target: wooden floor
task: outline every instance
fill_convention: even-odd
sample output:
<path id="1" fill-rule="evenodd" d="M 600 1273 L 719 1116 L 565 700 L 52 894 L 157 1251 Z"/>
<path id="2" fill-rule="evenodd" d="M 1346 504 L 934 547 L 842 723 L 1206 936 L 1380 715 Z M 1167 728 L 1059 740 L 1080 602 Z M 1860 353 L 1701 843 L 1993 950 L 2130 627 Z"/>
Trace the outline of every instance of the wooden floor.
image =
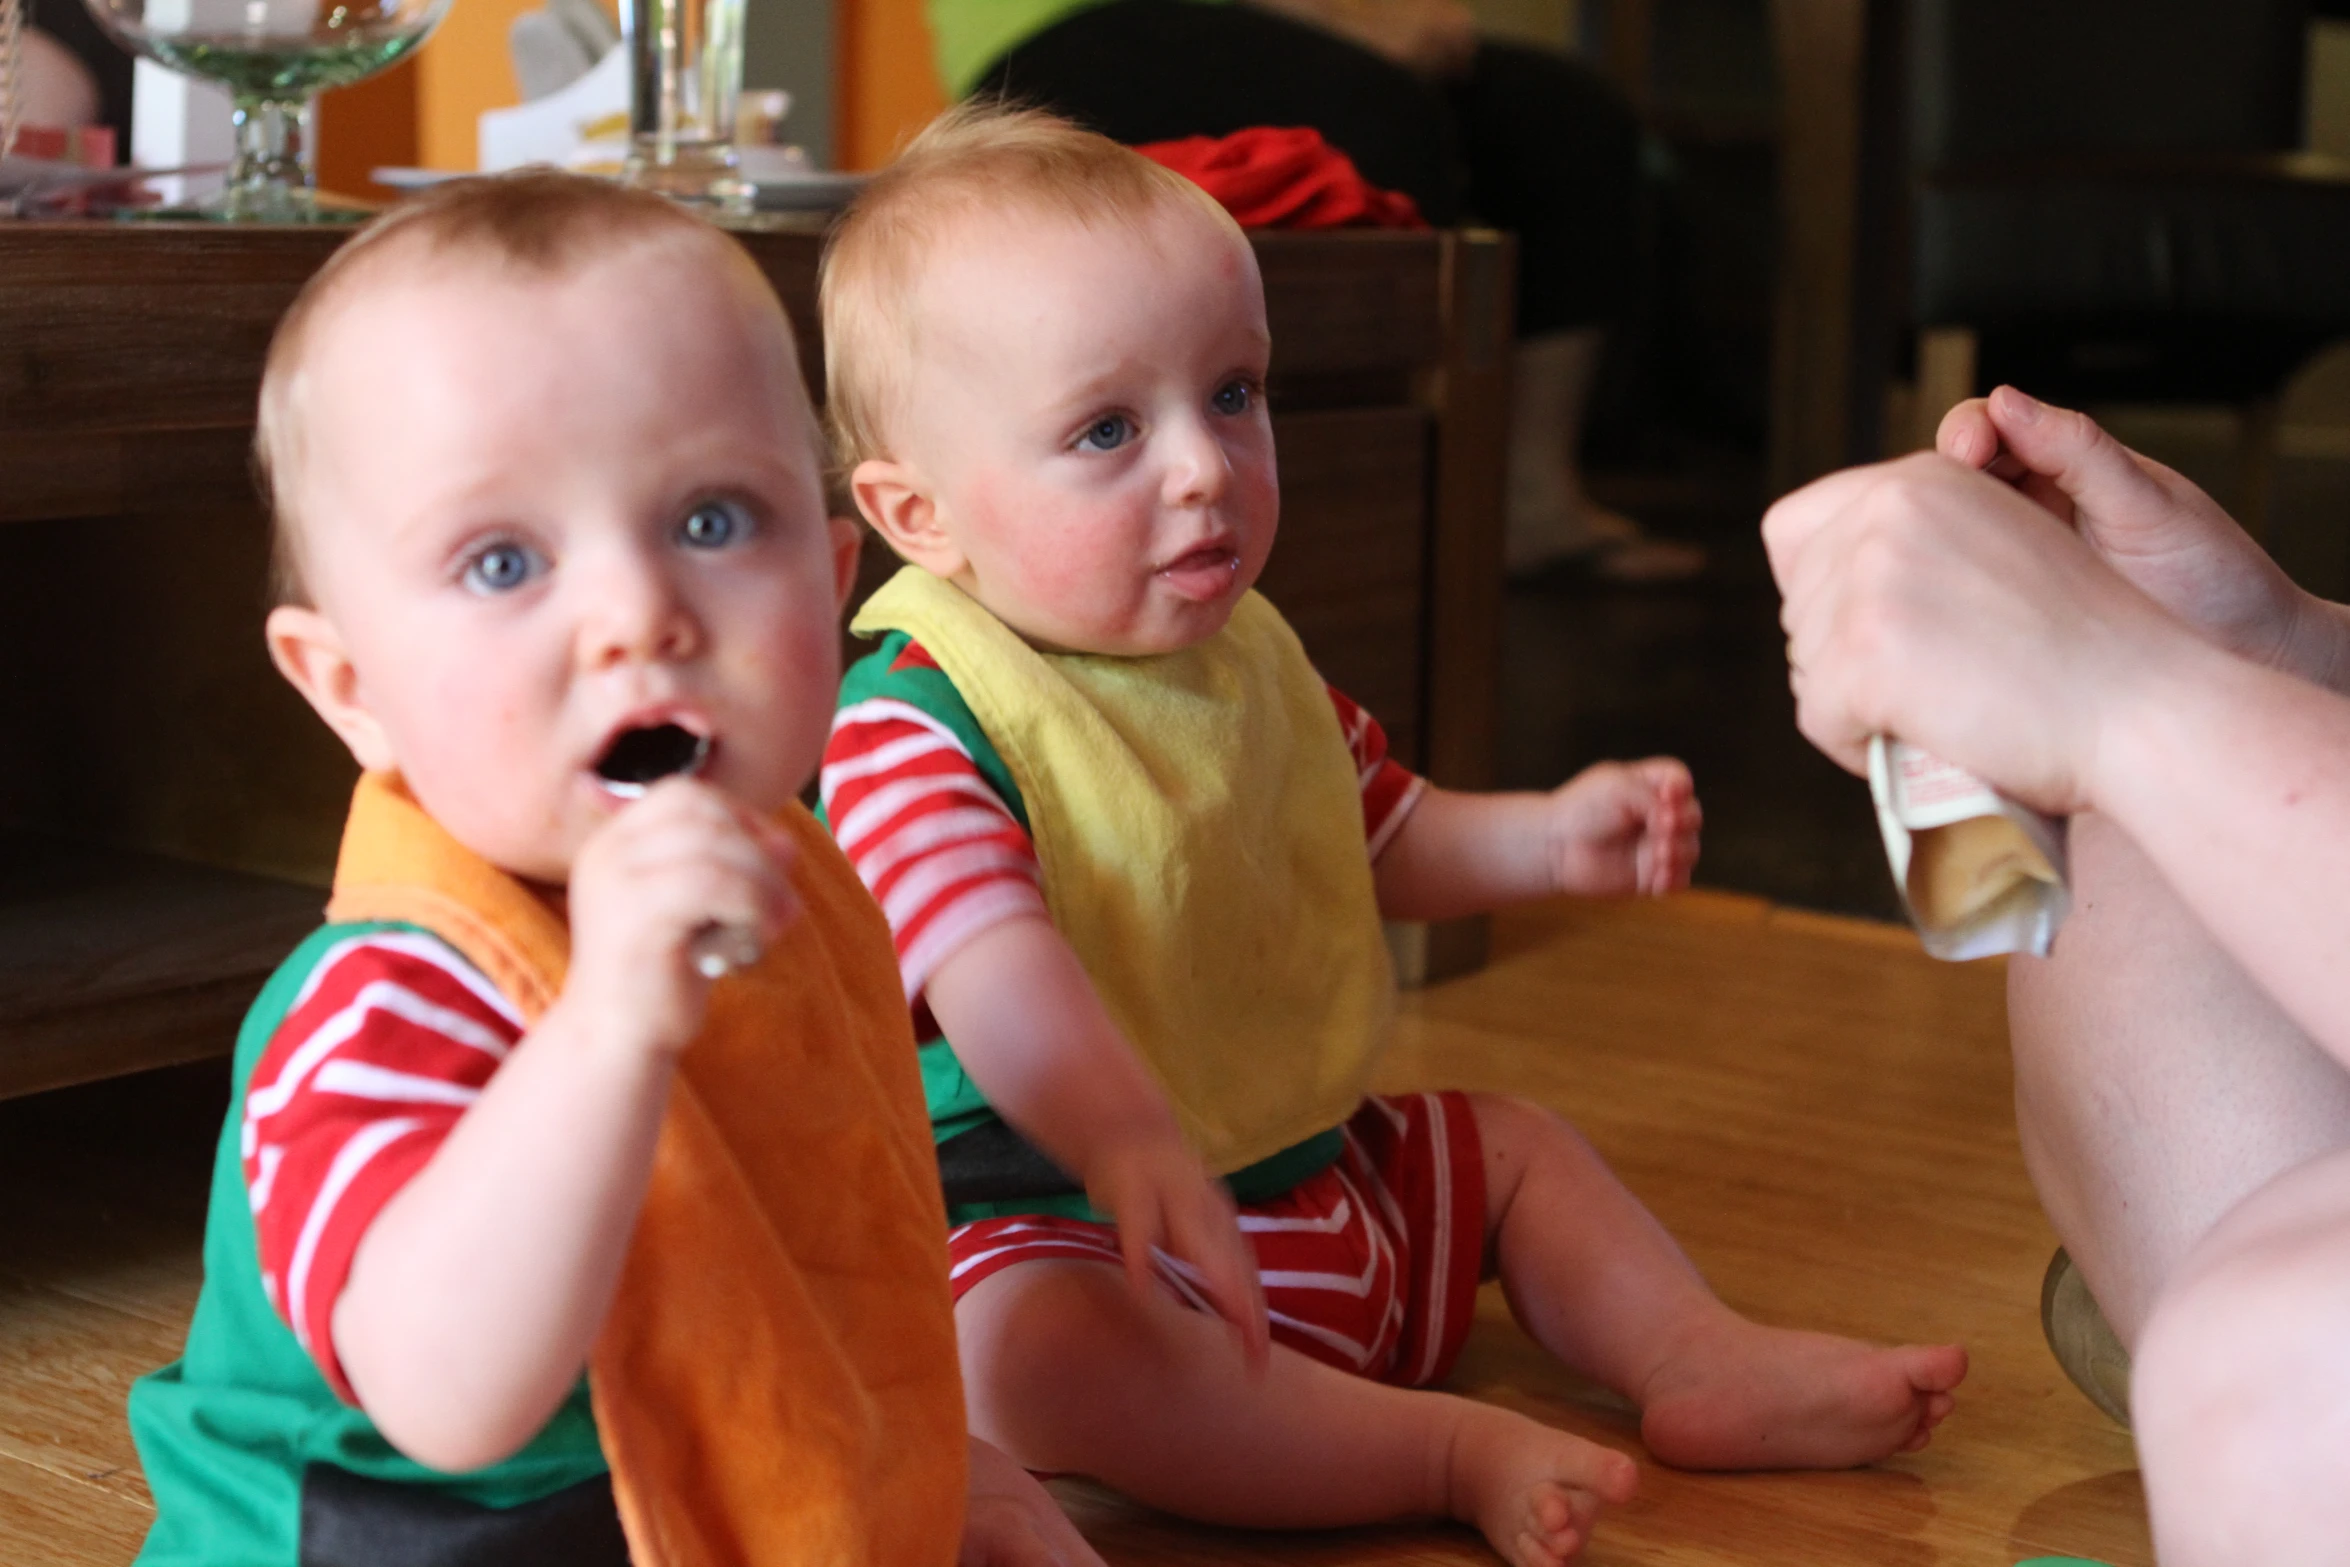
<path id="1" fill-rule="evenodd" d="M 1975 1360 L 1958 1409 L 1929 1450 L 1870 1471 L 1827 1475 L 1695 1476 L 1643 1464 L 1641 1497 L 1607 1518 L 1585 1559 L 1593 1567 L 1973 1567 L 2061 1553 L 2137 1567 L 2151 1562 L 2130 1441 L 2066 1385 L 2039 1340 L 2036 1287 L 2053 1243 L 2024 1178 L 2011 1123 L 1998 967 L 1930 964 L 1900 931 L 1789 913 L 1720 894 L 1696 894 L 1659 906 L 1546 909 L 1502 921 L 1487 971 L 1412 998 L 1387 1084 L 1506 1088 L 1570 1114 L 1674 1231 L 1725 1297 L 1755 1317 L 1889 1339 L 1965 1341 Z M 122 1563 L 136 1547 L 150 1509 L 120 1412 L 130 1379 L 174 1354 L 198 1285 L 201 1188 L 220 1103 L 216 1072 L 183 1071 L 0 1108 L 0 1567 Z M 1417 1528 L 1284 1537 L 1203 1530 L 1162 1520 L 1084 1486 L 1062 1485 L 1063 1496 L 1111 1563 L 1479 1563 L 1493 1560 L 1467 1531 Z M 1490 1293 L 1454 1384 L 1640 1455 L 1628 1414 L 1545 1363 Z"/>

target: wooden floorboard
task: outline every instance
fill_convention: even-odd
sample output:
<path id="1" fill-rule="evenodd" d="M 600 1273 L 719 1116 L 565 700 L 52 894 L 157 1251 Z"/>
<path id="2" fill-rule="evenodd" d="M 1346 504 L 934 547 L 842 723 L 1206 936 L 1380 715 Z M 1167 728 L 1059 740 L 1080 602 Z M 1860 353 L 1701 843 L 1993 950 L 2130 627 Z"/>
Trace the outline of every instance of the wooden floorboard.
<path id="1" fill-rule="evenodd" d="M 2067 1386 L 2039 1340 L 2036 1287 L 2053 1242 L 2025 1181 L 2012 1124 L 1998 965 L 1931 964 L 1900 931 L 1779 911 L 1753 900 L 1699 893 L 1661 905 L 1547 908 L 1500 920 L 1486 972 L 1409 997 L 1386 1085 L 1506 1089 L 1569 1115 L 1671 1227 L 1724 1296 L 1754 1316 L 1888 1339 L 1964 1341 L 1974 1360 L 1958 1409 L 1930 1449 L 1862 1473 L 1704 1477 L 1663 1469 L 1641 1455 L 1630 1411 L 1547 1362 L 1489 1290 L 1454 1385 L 1622 1448 L 1642 1461 L 1641 1497 L 1606 1518 L 1585 1560 L 1594 1567 L 1970 1567 L 2066 1553 L 2137 1567 L 2151 1562 L 2130 1441 Z M 0 1108 L 0 1540 L 0 1566 L 123 1562 L 149 1516 L 120 1416 L 127 1382 L 174 1349 L 200 1277 L 197 1228 L 220 1091 L 200 1068 Z M 1191 1564 L 1474 1564 L 1493 1560 L 1467 1531 L 1417 1527 L 1310 1536 L 1243 1535 L 1169 1522 L 1082 1483 L 1057 1482 L 1062 1496 L 1115 1567 Z"/>

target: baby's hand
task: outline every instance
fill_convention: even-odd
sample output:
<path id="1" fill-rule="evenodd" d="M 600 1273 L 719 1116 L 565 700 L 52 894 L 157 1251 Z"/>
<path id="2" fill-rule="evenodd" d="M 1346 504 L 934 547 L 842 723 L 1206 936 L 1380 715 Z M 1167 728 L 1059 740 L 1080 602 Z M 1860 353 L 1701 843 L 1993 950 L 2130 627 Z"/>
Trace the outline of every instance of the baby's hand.
<path id="1" fill-rule="evenodd" d="M 1130 1281 L 1139 1292 L 1151 1289 L 1154 1251 L 1162 1250 L 1186 1268 L 1186 1275 L 1238 1333 L 1251 1367 L 1262 1367 L 1269 1353 L 1269 1329 L 1254 1253 L 1240 1233 L 1232 1200 L 1178 1136 L 1170 1135 L 1120 1141 L 1096 1160 L 1087 1182 L 1088 1198 L 1116 1221 Z"/>
<path id="2" fill-rule="evenodd" d="M 1660 757 L 1629 763 L 1601 763 L 1587 768 L 1549 796 L 1550 850 L 1560 892 L 1595 897 L 1666 894 L 1686 887 L 1698 856 L 1702 815 L 1687 767 L 1676 759 Z"/>
<path id="3" fill-rule="evenodd" d="M 968 1507 L 957 1567 L 1103 1567 L 1102 1561 L 1035 1477 L 986 1441 L 969 1437 Z"/>
<path id="4" fill-rule="evenodd" d="M 788 873 L 793 851 L 782 829 L 735 805 L 708 784 L 682 777 L 662 781 L 590 837 L 575 863 L 568 893 L 573 950 L 563 1001 L 576 1009 L 589 1035 L 625 1048 L 672 1054 L 683 1050 L 700 1031 L 711 981 L 697 969 L 693 951 L 695 938 L 713 925 L 754 930 L 762 943 L 772 940 L 795 916 L 799 907 Z"/>

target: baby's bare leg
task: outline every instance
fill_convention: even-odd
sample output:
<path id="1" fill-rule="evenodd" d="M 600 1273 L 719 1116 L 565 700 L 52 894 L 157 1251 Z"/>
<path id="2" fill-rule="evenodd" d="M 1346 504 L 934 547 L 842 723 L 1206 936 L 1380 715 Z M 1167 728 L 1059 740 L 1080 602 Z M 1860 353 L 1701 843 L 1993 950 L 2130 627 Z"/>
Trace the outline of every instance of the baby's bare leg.
<path id="1" fill-rule="evenodd" d="M 2309 1040 L 2219 948 L 2128 837 L 2103 818 L 2084 814 L 2072 823 L 2070 853 L 2077 905 L 2048 960 L 2012 960 L 2009 991 L 2018 1119 L 2025 1156 L 2044 1206 L 2124 1344 L 2132 1344 L 2168 1278 L 2231 1207 L 2290 1169 L 2350 1145 L 2350 1074 Z"/>
<path id="2" fill-rule="evenodd" d="M 1643 1409 L 1643 1438 L 1657 1458 L 1694 1468 L 1847 1467 L 1923 1446 L 1932 1427 L 1948 1412 L 1967 1360 L 1957 1346 L 1886 1348 L 1828 1335 L 1765 1327 L 1746 1321 L 1717 1299 L 1673 1240 L 1570 1125 L 1540 1107 L 1495 1095 L 1471 1095 L 1486 1159 L 1490 1247 L 1515 1314 L 1532 1335 L 1563 1362 L 1634 1399 Z"/>
<path id="3" fill-rule="evenodd" d="M 2158 1552 L 2165 1567 L 2311 1567 L 2342 1562 L 2350 1533 L 2350 1488 L 2341 1483 L 2350 1441 L 2350 1186 L 2350 1151 L 2319 1158 L 2270 1183 L 2230 1211 L 2175 1267 L 2139 1337 L 2132 1384 L 2132 1408 Z"/>
<path id="4" fill-rule="evenodd" d="M 1631 1459 L 1504 1410 L 1447 1395 L 1394 1388 L 1343 1373 L 1277 1345 L 1263 1375 L 1251 1375 L 1227 1326 L 1160 1296 L 1142 1297 L 1112 1268 L 1084 1262 L 1036 1261 L 1006 1269 L 973 1289 L 956 1308 L 971 1430 L 1034 1469 L 1088 1474 L 1165 1511 L 1208 1522 L 1271 1528 L 1325 1527 L 1444 1515 L 1477 1526 L 1514 1567 L 1555 1567 L 1580 1551 L 1601 1503 L 1628 1499 L 1637 1475 Z"/>

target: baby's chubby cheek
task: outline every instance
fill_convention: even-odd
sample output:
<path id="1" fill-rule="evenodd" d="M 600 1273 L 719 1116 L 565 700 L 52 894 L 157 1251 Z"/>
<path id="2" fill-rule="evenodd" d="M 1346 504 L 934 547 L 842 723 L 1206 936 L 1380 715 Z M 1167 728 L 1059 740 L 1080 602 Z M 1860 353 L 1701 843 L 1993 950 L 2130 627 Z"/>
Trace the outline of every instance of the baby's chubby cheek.
<path id="1" fill-rule="evenodd" d="M 839 633 L 832 621 L 812 617 L 795 622 L 763 650 L 764 667 L 753 672 L 753 687 L 770 693 L 766 708 L 777 729 L 777 740 L 785 752 L 785 767 L 812 774 L 828 735 L 841 675 Z M 805 777 L 791 779 L 790 788 L 797 789 Z"/>
<path id="2" fill-rule="evenodd" d="M 1054 615 L 1077 614 L 1117 593 L 1119 571 L 1111 555 L 1119 532 L 1096 507 L 1061 501 L 991 475 L 973 475 L 965 495 L 966 551 L 986 597 L 1000 592 L 1007 598 Z"/>

